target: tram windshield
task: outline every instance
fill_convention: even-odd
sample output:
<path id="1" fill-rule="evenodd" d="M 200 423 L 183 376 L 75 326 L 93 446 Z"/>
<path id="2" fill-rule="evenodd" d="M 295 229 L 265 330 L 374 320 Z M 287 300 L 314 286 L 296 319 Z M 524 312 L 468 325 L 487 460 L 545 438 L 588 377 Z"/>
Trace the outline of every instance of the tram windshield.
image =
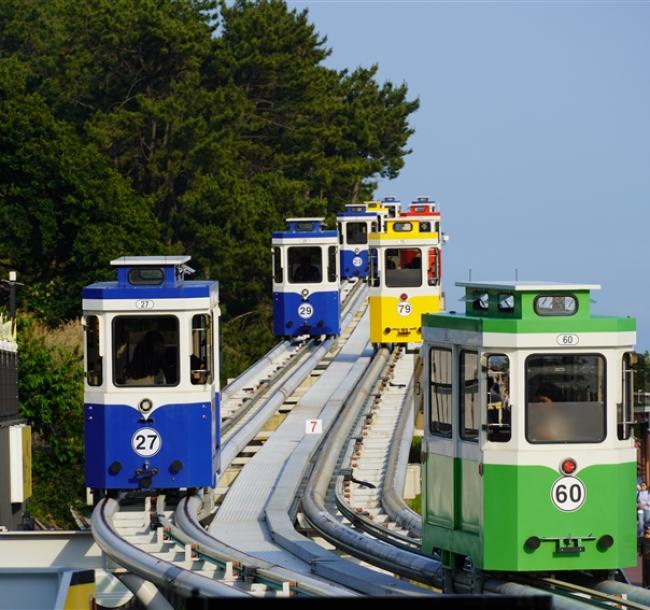
<path id="1" fill-rule="evenodd" d="M 385 252 L 386 287 L 417 287 L 422 285 L 422 262 L 421 253 L 419 248 L 388 248 Z"/>
<path id="2" fill-rule="evenodd" d="M 606 368 L 604 356 L 595 354 L 537 354 L 528 357 L 526 361 L 526 439 L 532 443 L 576 443 L 601 442 L 606 436 L 605 383 Z"/>
<path id="3" fill-rule="evenodd" d="M 288 258 L 290 273 L 290 283 L 318 283 L 322 281 L 322 255 L 320 247 L 306 246 L 293 246 L 288 248 Z"/>
<path id="4" fill-rule="evenodd" d="M 359 245 L 368 243 L 367 230 L 367 222 L 348 222 L 346 226 L 346 240 L 348 245 Z"/>
<path id="5" fill-rule="evenodd" d="M 117 316 L 113 322 L 113 373 L 115 385 L 122 386 L 128 385 L 139 386 L 169 386 L 178 384 L 179 332 L 178 319 L 174 316 Z"/>

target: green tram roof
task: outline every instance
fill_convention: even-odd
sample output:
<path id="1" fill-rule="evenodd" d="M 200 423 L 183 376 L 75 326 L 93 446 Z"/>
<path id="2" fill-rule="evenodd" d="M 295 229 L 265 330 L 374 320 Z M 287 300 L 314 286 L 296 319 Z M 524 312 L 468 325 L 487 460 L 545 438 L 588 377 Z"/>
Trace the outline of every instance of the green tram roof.
<path id="1" fill-rule="evenodd" d="M 423 327 L 480 332 L 515 333 L 572 332 L 623 332 L 636 330 L 636 319 L 629 317 L 595 316 L 590 313 L 590 292 L 602 288 L 596 284 L 561 283 L 532 281 L 484 281 L 480 282 L 457 282 L 456 286 L 465 287 L 465 294 L 461 299 L 465 304 L 465 313 L 452 311 L 424 314 L 421 321 Z"/>

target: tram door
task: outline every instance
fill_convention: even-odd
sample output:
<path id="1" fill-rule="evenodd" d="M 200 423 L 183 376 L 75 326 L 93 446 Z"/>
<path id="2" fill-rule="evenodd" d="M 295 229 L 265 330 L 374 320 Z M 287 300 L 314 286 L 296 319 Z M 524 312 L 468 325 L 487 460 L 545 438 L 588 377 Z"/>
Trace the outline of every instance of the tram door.
<path id="1" fill-rule="evenodd" d="M 481 499 L 481 491 L 479 467 L 480 461 L 479 434 L 481 427 L 481 400 L 480 365 L 479 353 L 474 347 L 456 346 L 457 373 L 456 378 L 458 426 L 458 433 L 455 439 L 455 446 L 454 495 L 456 499 L 454 515 L 454 528 L 478 535 L 480 529 Z"/>
<path id="2" fill-rule="evenodd" d="M 426 491 L 427 522 L 456 532 L 463 537 L 465 532 L 470 533 L 469 546 L 479 530 L 480 492 L 478 465 L 479 461 L 480 400 L 479 355 L 476 349 L 448 344 L 439 346 L 433 345 L 428 349 L 429 403 L 429 447 L 425 469 L 427 480 Z"/>

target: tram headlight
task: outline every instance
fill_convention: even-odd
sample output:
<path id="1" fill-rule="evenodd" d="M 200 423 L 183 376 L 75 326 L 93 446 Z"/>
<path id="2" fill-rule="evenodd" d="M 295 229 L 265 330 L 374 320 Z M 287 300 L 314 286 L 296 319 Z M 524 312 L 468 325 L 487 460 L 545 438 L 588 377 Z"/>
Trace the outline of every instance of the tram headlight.
<path id="1" fill-rule="evenodd" d="M 304 300 L 305 299 L 309 296 L 309 290 L 305 288 L 301 292 L 301 294 Z"/>
<path id="2" fill-rule="evenodd" d="M 400 296 L 400 298 L 403 302 L 404 301 L 408 299 L 408 295 L 406 293 L 402 293 Z"/>
<path id="3" fill-rule="evenodd" d="M 533 551 L 537 550 L 540 546 L 541 545 L 541 541 L 539 537 L 535 536 L 531 536 L 525 541 L 524 545 L 526 549 L 526 550 Z"/>
<path id="4" fill-rule="evenodd" d="M 145 398 L 141 400 L 139 404 L 139 408 L 142 412 L 146 413 L 150 411 L 151 410 L 153 406 L 153 402 L 149 399 Z"/>
<path id="5" fill-rule="evenodd" d="M 610 548 L 614 543 L 614 538 L 610 535 L 603 535 L 598 539 L 597 544 L 597 548 L 602 551 L 605 551 Z"/>
<path id="6" fill-rule="evenodd" d="M 560 468 L 561 472 L 566 475 L 571 475 L 575 473 L 577 469 L 577 464 L 575 460 L 571 458 L 567 458 L 562 461 Z"/>

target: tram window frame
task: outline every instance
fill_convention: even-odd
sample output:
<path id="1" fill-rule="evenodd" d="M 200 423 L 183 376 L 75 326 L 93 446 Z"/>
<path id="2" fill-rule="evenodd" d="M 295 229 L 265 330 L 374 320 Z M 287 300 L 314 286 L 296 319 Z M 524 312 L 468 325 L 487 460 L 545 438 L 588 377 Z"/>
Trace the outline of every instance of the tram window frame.
<path id="1" fill-rule="evenodd" d="M 337 224 L 338 234 L 339 244 L 342 245 L 344 244 L 343 225 L 343 223 L 339 222 Z"/>
<path id="2" fill-rule="evenodd" d="M 350 221 L 346 223 L 346 245 L 367 245 L 368 241 L 367 221 Z M 352 229 L 357 232 L 351 232 Z"/>
<path id="3" fill-rule="evenodd" d="M 379 253 L 377 248 L 369 248 L 368 255 L 368 283 L 370 287 L 378 287 L 380 284 L 379 270 L 378 265 L 379 257 Z"/>
<path id="4" fill-rule="evenodd" d="M 430 247 L 428 250 L 428 259 L 427 282 L 428 286 L 438 286 L 440 283 L 440 249 L 436 247 Z M 433 258 L 431 255 L 433 252 Z"/>
<path id="5" fill-rule="evenodd" d="M 338 257 L 337 254 L 338 250 L 337 246 L 328 246 L 328 282 L 332 283 L 338 281 L 337 266 L 337 261 Z"/>
<path id="6" fill-rule="evenodd" d="M 632 434 L 634 422 L 633 413 L 634 381 L 634 377 L 635 371 L 633 367 L 635 360 L 635 354 L 632 352 L 625 352 L 622 358 L 622 389 L 621 402 L 617 404 L 617 436 L 619 440 L 628 440 Z"/>
<path id="7" fill-rule="evenodd" d="M 288 279 L 290 284 L 317 284 L 322 283 L 323 277 L 323 254 L 321 246 L 298 245 L 287 247 L 288 273 Z M 300 280 L 295 279 L 296 270 L 300 267 L 300 259 L 308 256 L 310 264 L 316 268 L 318 272 L 318 279 Z M 318 261 L 314 263 L 314 256 L 317 252 Z M 303 251 L 309 251 L 309 254 L 301 253 Z"/>
<path id="8" fill-rule="evenodd" d="M 578 311 L 579 307 L 579 301 L 575 295 L 567 293 L 556 293 L 554 294 L 540 294 L 535 297 L 534 302 L 534 310 L 537 315 L 542 316 L 565 316 L 567 317 L 575 315 Z M 556 299 L 564 299 L 566 304 L 567 300 L 574 303 L 574 310 L 567 310 L 564 306 L 561 310 L 559 306 L 555 310 L 556 304 L 559 305 L 559 301 Z M 553 299 L 552 306 L 551 308 L 542 307 L 543 301 L 547 299 Z"/>
<path id="9" fill-rule="evenodd" d="M 514 294 L 510 293 L 500 293 L 497 300 L 498 306 L 498 311 L 506 313 L 513 313 L 515 308 L 514 302 Z"/>
<path id="10" fill-rule="evenodd" d="M 429 350 L 429 429 L 431 434 L 445 438 L 452 438 L 453 434 L 453 368 L 452 349 L 433 346 Z M 444 356 L 447 365 L 448 377 L 443 380 L 434 382 L 434 375 L 436 371 L 434 357 L 434 353 Z M 437 417 L 434 421 L 434 398 L 443 395 L 439 392 L 433 390 L 439 388 L 448 388 L 447 405 L 442 405 L 442 409 L 446 412 L 447 417 L 441 417 L 442 410 L 437 407 Z"/>
<path id="11" fill-rule="evenodd" d="M 489 303 L 490 301 L 488 292 L 479 292 L 473 294 L 473 303 L 472 301 L 474 311 L 485 312 L 489 310 Z"/>
<path id="12" fill-rule="evenodd" d="M 119 315 L 114 317 L 112 321 L 112 350 L 111 357 L 113 365 L 113 385 L 119 388 L 150 387 L 159 388 L 177 387 L 180 383 L 180 322 L 178 316 L 170 314 L 162 315 Z M 137 345 L 141 342 L 149 331 L 156 331 L 162 334 L 165 339 L 165 383 L 157 382 L 155 376 L 152 382 L 144 383 L 127 383 L 126 370 L 133 362 Z M 155 321 L 159 322 L 157 329 L 150 326 L 149 321 Z M 172 362 L 168 352 L 175 349 L 175 357 Z M 142 335 L 131 343 L 131 335 Z M 118 354 L 119 348 L 126 349 L 126 354 L 122 353 Z M 117 371 L 122 370 L 122 377 L 118 378 Z M 175 380 L 167 383 L 167 372 L 170 378 Z M 149 378 L 149 376 L 133 378 L 133 380 Z M 141 326 L 134 331 L 129 326 Z M 164 328 L 164 324 L 170 324 L 170 328 Z M 118 358 L 125 361 L 124 363 L 118 362 Z M 118 327 L 120 327 L 120 335 L 118 338 Z"/>
<path id="13" fill-rule="evenodd" d="M 95 315 L 90 315 L 85 318 L 86 350 L 86 369 L 85 373 L 87 384 L 93 387 L 97 387 L 103 385 L 103 357 L 101 354 L 101 344 L 99 316 Z"/>
<path id="14" fill-rule="evenodd" d="M 483 374 L 486 381 L 486 423 L 487 441 L 502 443 L 511 441 L 512 435 L 512 409 L 509 401 L 510 391 L 510 360 L 508 355 L 503 353 L 487 353 L 483 356 L 485 364 L 483 368 Z M 492 359 L 498 359 L 505 360 L 505 365 L 498 368 L 490 363 Z M 494 384 L 498 384 L 498 400 L 491 400 L 497 396 L 492 392 Z M 501 384 L 496 380 L 497 376 L 501 376 Z"/>
<path id="15" fill-rule="evenodd" d="M 466 350 L 462 349 L 459 355 L 459 395 L 460 433 L 461 439 L 470 442 L 478 442 L 479 434 L 481 410 L 480 391 L 479 360 L 478 352 L 474 350 Z M 468 357 L 475 357 L 475 364 L 474 369 L 476 375 L 472 378 L 466 378 L 466 373 L 468 369 Z M 476 428 L 471 428 L 467 426 L 468 418 L 468 413 L 473 414 L 476 424 Z M 474 389 L 469 393 L 465 392 L 468 385 L 468 381 Z"/>
<path id="16" fill-rule="evenodd" d="M 192 385 L 201 385 L 212 384 L 213 380 L 213 322 L 211 313 L 197 313 L 192 317 L 191 326 L 191 340 L 192 344 L 190 358 L 190 380 Z M 200 368 L 202 364 L 206 367 Z M 199 368 L 194 368 L 197 364 Z"/>
<path id="17" fill-rule="evenodd" d="M 274 277 L 274 283 L 282 283 L 283 281 L 282 253 L 282 249 L 276 245 L 273 249 Z"/>
<path id="18" fill-rule="evenodd" d="M 416 288 L 422 286 L 422 249 L 419 247 L 393 247 L 384 249 L 385 286 L 388 288 Z M 417 257 L 421 260 L 419 268 L 401 267 L 400 259 L 402 254 L 408 252 L 416 252 L 415 257 L 411 261 Z"/>
<path id="19" fill-rule="evenodd" d="M 164 269 L 161 267 L 137 267 L 129 269 L 128 274 L 128 280 L 130 284 L 135 286 L 142 285 L 160 285 L 164 282 L 165 276 Z"/>
<path id="20" fill-rule="evenodd" d="M 603 353 L 553 353 L 532 353 L 526 358 L 524 368 L 525 390 L 525 438 L 531 444 L 539 445 L 554 444 L 596 444 L 604 442 L 607 437 L 607 361 Z M 596 392 L 601 396 L 601 400 L 560 400 L 565 393 L 576 393 L 576 379 L 580 376 L 583 380 L 583 392 L 596 387 Z M 586 362 L 589 357 L 594 359 L 597 378 L 588 379 L 585 372 L 593 365 Z M 531 371 L 531 362 L 537 359 L 547 359 L 547 370 L 537 366 L 535 372 Z M 539 421 L 546 424 L 546 438 L 539 438 Z M 557 432 L 567 429 L 566 423 L 573 424 L 569 429 L 573 433 L 566 433 L 561 438 Z M 595 425 L 599 425 L 598 434 L 586 436 L 590 429 L 587 424 L 595 431 Z M 573 374 L 560 375 L 569 365 Z M 531 400 L 535 393 L 540 400 Z M 567 405 L 573 405 L 573 411 L 569 411 Z M 553 364 L 553 358 L 559 360 Z M 590 383 L 584 383 L 586 378 Z"/>
<path id="21" fill-rule="evenodd" d="M 398 232 L 413 232 L 413 223 L 409 221 L 401 221 L 399 222 L 395 222 L 391 223 L 393 231 Z"/>

